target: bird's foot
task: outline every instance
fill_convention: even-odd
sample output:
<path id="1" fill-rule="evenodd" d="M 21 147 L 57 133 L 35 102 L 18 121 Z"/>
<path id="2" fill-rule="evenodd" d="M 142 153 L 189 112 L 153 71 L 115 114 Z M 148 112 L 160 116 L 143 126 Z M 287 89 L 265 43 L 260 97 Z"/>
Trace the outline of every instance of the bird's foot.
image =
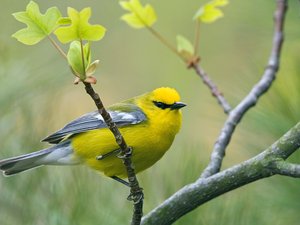
<path id="1" fill-rule="evenodd" d="M 138 189 L 133 191 L 132 190 L 129 196 L 127 198 L 128 201 L 133 201 L 134 204 L 137 204 L 141 202 L 144 198 L 143 189 L 141 188 Z"/>

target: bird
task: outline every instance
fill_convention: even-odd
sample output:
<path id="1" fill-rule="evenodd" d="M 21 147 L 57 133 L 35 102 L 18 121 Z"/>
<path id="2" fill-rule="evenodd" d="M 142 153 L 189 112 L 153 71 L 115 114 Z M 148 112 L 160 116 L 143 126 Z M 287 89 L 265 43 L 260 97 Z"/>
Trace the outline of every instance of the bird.
<path id="1" fill-rule="evenodd" d="M 122 162 L 117 156 L 120 151 L 113 134 L 109 129 L 97 110 L 83 115 L 69 123 L 59 130 L 43 139 L 42 142 L 47 142 L 53 146 L 38 151 L 11 158 L 0 160 L 0 169 L 5 176 L 9 176 L 38 167 L 48 165 L 72 165 L 85 164 L 91 168 L 96 170 L 107 176 L 123 183 L 128 184 L 122 179 L 127 177 L 127 172 Z M 136 174 L 150 167 L 160 159 L 171 146 L 176 135 L 180 129 L 182 121 L 182 114 L 180 109 L 187 105 L 180 101 L 180 96 L 175 89 L 168 87 L 160 87 L 144 94 L 107 107 L 108 112 L 129 146 L 132 148 L 132 160 Z"/>

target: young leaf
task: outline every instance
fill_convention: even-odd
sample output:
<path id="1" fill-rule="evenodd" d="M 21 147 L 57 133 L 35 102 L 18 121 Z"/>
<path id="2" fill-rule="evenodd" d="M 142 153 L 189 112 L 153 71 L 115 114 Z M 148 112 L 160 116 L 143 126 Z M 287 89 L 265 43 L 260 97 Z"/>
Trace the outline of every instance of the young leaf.
<path id="1" fill-rule="evenodd" d="M 73 41 L 78 40 L 97 41 L 103 38 L 104 35 L 106 30 L 103 26 L 99 25 L 92 25 L 87 21 L 90 19 L 91 15 L 91 8 L 85 8 L 79 12 L 73 8 L 69 7 L 68 8 L 68 15 L 71 22 L 72 23 L 68 26 L 64 27 L 60 27 L 54 32 L 58 39 L 63 43 L 67 43 Z M 60 22 L 69 22 L 68 20 L 64 20 Z"/>
<path id="2" fill-rule="evenodd" d="M 86 78 L 86 69 L 89 68 L 90 64 L 91 55 L 90 50 L 90 44 L 88 43 L 83 46 L 84 62 L 84 66 L 82 60 L 82 56 L 81 43 L 78 41 L 73 41 L 70 45 L 69 50 L 67 56 L 68 62 L 75 76 L 79 77 L 81 80 L 85 80 Z"/>
<path id="3" fill-rule="evenodd" d="M 100 61 L 98 60 L 96 60 L 93 62 L 87 67 L 86 72 L 86 76 L 88 77 L 94 74 L 98 65 Z"/>
<path id="4" fill-rule="evenodd" d="M 216 7 L 221 7 L 226 5 L 228 4 L 228 0 L 214 0 L 212 1 L 211 1 L 206 4 L 197 11 L 194 17 L 194 19 L 198 19 L 203 22 L 206 23 L 211 23 L 222 17 L 223 17 L 223 12 L 219 9 Z"/>
<path id="5" fill-rule="evenodd" d="M 33 45 L 39 42 L 55 30 L 57 26 L 57 22 L 61 15 L 60 11 L 56 7 L 52 7 L 47 10 L 45 14 L 41 14 L 38 5 L 34 1 L 30 1 L 26 8 L 26 11 L 22 12 L 18 12 L 13 14 L 16 20 L 26 24 L 27 28 L 22 29 L 11 35 L 19 41 L 27 45 Z"/>
<path id="6" fill-rule="evenodd" d="M 177 44 L 177 49 L 181 56 L 187 61 L 189 61 L 194 55 L 194 48 L 190 41 L 184 37 L 180 35 L 178 35 L 176 36 Z"/>
<path id="7" fill-rule="evenodd" d="M 150 27 L 156 22 L 157 18 L 154 8 L 150 5 L 148 4 L 143 7 L 140 2 L 139 0 L 131 0 L 129 1 L 120 1 L 120 4 L 123 9 L 129 11 L 129 13 L 123 15 L 121 18 L 123 20 L 130 26 L 134 28 L 139 28 Z"/>
<path id="8" fill-rule="evenodd" d="M 180 35 L 178 35 L 176 36 L 177 44 L 177 48 L 179 52 L 185 51 L 193 55 L 194 53 L 194 48 L 190 41 L 184 37 Z"/>

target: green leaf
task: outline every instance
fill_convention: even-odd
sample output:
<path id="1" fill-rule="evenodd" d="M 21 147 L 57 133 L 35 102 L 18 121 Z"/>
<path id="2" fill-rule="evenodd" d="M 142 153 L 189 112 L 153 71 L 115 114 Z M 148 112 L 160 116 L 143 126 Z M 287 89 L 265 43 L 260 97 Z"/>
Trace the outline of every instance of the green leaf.
<path id="1" fill-rule="evenodd" d="M 38 5 L 34 1 L 30 1 L 25 10 L 27 11 L 14 13 L 13 15 L 15 19 L 27 25 L 27 28 L 22 29 L 11 35 L 19 41 L 27 45 L 33 45 L 39 42 L 55 30 L 58 25 L 57 22 L 61 15 L 60 11 L 56 7 L 52 7 L 47 10 L 45 14 L 41 14 Z"/>
<path id="2" fill-rule="evenodd" d="M 93 62 L 87 67 L 86 72 L 86 76 L 88 77 L 94 74 L 98 65 L 100 61 L 98 60 L 96 60 Z"/>
<path id="3" fill-rule="evenodd" d="M 129 1 L 120 1 L 120 4 L 123 9 L 129 11 L 129 13 L 123 15 L 121 18 L 123 20 L 130 26 L 134 28 L 139 28 L 150 27 L 156 22 L 157 18 L 154 8 L 150 5 L 148 4 L 143 7 L 140 2 L 139 0 L 131 0 Z"/>
<path id="4" fill-rule="evenodd" d="M 223 12 L 218 8 L 216 7 L 221 7 L 226 5 L 228 4 L 228 0 L 214 0 L 209 2 L 200 8 L 196 13 L 194 17 L 194 19 L 198 19 L 202 22 L 207 23 L 211 23 L 222 17 L 223 17 Z"/>
<path id="5" fill-rule="evenodd" d="M 77 41 L 72 41 L 74 42 L 71 42 L 67 56 L 68 62 L 75 76 L 79 77 L 82 80 L 86 79 L 86 71 L 88 67 L 89 69 L 91 59 L 90 44 L 89 42 L 83 46 L 84 61 L 84 65 L 83 66 L 82 55 L 81 42 Z"/>
<path id="6" fill-rule="evenodd" d="M 103 26 L 99 25 L 92 25 L 87 21 L 90 19 L 91 15 L 91 8 L 85 8 L 79 12 L 73 8 L 69 7 L 68 8 L 68 15 L 71 22 L 70 26 L 62 27 L 60 27 L 54 32 L 58 39 L 63 43 L 67 43 L 72 41 L 79 40 L 96 41 L 100 40 L 104 37 L 106 29 Z"/>
<path id="7" fill-rule="evenodd" d="M 180 35 L 178 35 L 176 36 L 177 44 L 177 48 L 178 52 L 186 51 L 187 52 L 193 55 L 194 53 L 194 48 L 190 41 L 184 37 Z"/>
<path id="8" fill-rule="evenodd" d="M 177 49 L 180 54 L 186 61 L 190 61 L 190 60 L 194 55 L 194 48 L 190 41 L 184 37 L 180 35 L 178 35 L 176 36 L 177 44 Z"/>

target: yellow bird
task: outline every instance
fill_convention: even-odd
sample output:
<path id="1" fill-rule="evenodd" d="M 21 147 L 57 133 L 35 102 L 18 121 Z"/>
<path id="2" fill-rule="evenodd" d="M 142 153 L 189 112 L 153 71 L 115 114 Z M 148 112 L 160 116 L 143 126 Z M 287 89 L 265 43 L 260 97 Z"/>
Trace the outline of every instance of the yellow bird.
<path id="1" fill-rule="evenodd" d="M 107 127 L 103 119 L 97 110 L 86 114 L 71 122 L 61 129 L 42 140 L 55 145 L 39 151 L 7 159 L 0 160 L 0 168 L 6 176 L 12 175 L 29 169 L 45 165 L 72 165 L 84 163 L 94 169 L 102 172 L 107 176 L 122 182 L 121 178 L 128 177 L 125 168 L 122 162 L 117 156 L 119 148 L 112 133 Z M 176 90 L 168 87 L 161 87 L 144 94 L 110 106 L 108 112 L 124 137 L 127 143 L 133 150 L 132 159 L 136 173 L 140 172 L 148 168 L 158 161 L 170 147 L 176 135 L 180 129 L 182 117 L 179 109 L 187 105 L 179 101 L 180 97 Z"/>

